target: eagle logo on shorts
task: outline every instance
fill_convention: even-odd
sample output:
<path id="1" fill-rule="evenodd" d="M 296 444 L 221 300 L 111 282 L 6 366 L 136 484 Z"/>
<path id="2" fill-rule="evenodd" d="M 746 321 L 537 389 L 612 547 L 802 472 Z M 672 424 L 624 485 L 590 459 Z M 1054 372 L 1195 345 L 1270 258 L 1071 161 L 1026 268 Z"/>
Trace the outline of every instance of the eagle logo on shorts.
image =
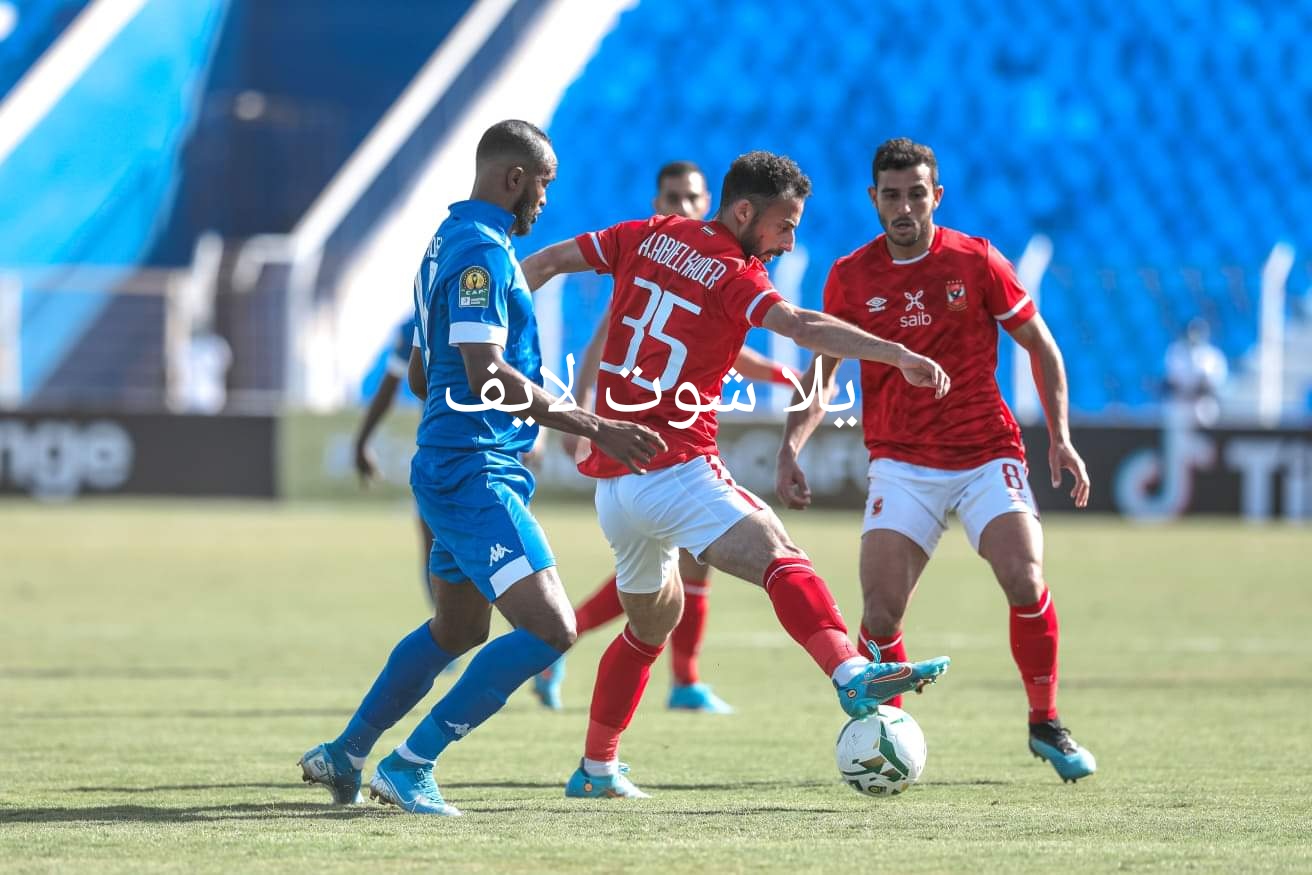
<path id="1" fill-rule="evenodd" d="M 875 516 L 879 515 L 882 511 L 884 502 L 882 497 L 877 497 L 872 501 L 870 515 Z"/>
<path id="2" fill-rule="evenodd" d="M 459 297 L 458 306 L 463 308 L 486 307 L 489 303 L 490 275 L 486 269 L 480 266 L 471 266 L 461 273 L 459 279 Z"/>
<path id="3" fill-rule="evenodd" d="M 954 311 L 962 311 L 966 309 L 967 305 L 967 297 L 965 284 L 961 281 L 953 280 L 947 282 L 945 286 L 946 291 L 947 309 Z"/>

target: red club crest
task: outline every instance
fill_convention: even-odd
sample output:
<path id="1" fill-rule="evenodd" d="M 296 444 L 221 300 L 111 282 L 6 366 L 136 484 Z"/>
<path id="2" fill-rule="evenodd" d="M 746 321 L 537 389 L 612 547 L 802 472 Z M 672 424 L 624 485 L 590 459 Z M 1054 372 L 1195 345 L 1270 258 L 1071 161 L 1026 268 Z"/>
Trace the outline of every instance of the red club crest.
<path id="1" fill-rule="evenodd" d="M 966 309 L 967 305 L 967 294 L 964 282 L 953 280 L 945 284 L 947 309 L 955 311 L 961 311 Z"/>

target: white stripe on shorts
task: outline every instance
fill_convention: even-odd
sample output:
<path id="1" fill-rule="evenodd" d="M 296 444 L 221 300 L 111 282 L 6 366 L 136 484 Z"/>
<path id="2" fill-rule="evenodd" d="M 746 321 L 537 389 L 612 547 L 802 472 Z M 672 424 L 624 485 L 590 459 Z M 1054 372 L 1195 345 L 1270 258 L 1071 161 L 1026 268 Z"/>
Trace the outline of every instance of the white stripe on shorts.
<path id="1" fill-rule="evenodd" d="M 491 575 L 490 583 L 494 593 L 498 597 L 506 591 L 515 582 L 532 574 L 534 570 L 527 556 L 520 556 Z"/>

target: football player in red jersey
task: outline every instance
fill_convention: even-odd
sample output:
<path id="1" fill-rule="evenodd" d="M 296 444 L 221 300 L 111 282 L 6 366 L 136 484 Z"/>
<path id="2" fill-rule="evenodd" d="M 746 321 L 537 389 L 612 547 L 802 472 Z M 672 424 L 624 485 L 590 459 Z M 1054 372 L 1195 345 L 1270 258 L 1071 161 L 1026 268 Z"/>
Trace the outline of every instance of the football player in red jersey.
<path id="1" fill-rule="evenodd" d="M 684 612 L 670 639 L 672 682 L 668 703 L 668 708 L 710 714 L 729 714 L 734 710 L 700 679 L 698 659 L 708 619 L 711 569 L 700 563 L 685 550 L 679 550 L 678 571 L 684 587 Z M 695 162 L 675 160 L 664 164 L 657 173 L 657 191 L 652 204 L 655 214 L 681 216 L 692 219 L 704 219 L 711 204 L 706 178 Z M 614 573 L 576 609 L 577 632 L 581 636 L 623 615 Z M 608 335 L 609 322 L 603 320 L 588 346 L 578 374 L 576 397 L 580 406 L 590 409 L 604 344 Z M 788 384 L 781 365 L 744 346 L 734 363 L 735 370 L 745 378 Z M 560 689 L 565 658 L 534 679 L 534 692 L 547 708 L 561 708 Z M 574 435 L 563 435 L 562 448 L 578 462 L 591 451 L 587 441 Z"/>
<path id="2" fill-rule="evenodd" d="M 894 694 L 922 687 L 947 669 L 946 657 L 913 664 L 872 663 L 852 646 L 829 589 L 765 504 L 734 481 L 717 455 L 715 406 L 749 327 L 764 326 L 818 352 L 893 365 L 903 379 L 941 399 L 950 385 L 938 364 L 825 314 L 792 307 L 775 290 L 762 263 L 791 249 L 811 183 L 793 161 L 763 151 L 739 156 L 725 176 L 716 220 L 709 222 L 672 216 L 625 222 L 548 247 L 522 263 L 531 289 L 557 274 L 591 269 L 615 276 L 609 332 L 600 366 L 597 409 L 655 428 L 667 442 L 665 451 L 651 460 L 642 474 L 633 474 L 594 445 L 579 470 L 597 479 L 597 517 L 616 557 L 617 588 L 629 622 L 602 656 L 594 689 L 583 762 L 567 784 L 567 797 L 643 797 L 618 764 L 619 737 L 631 720 L 656 659 L 680 617 L 684 593 L 676 572 L 678 547 L 717 568 L 764 587 L 781 624 L 832 681 L 844 712 L 864 717 Z"/>
<path id="3" fill-rule="evenodd" d="M 905 139 L 893 139 L 877 148 L 869 194 L 885 233 L 833 264 L 824 289 L 824 312 L 940 361 L 953 380 L 952 396 L 936 404 L 888 379 L 888 370 L 862 364 L 863 428 L 871 462 L 859 567 L 864 600 L 861 647 L 872 658 L 904 660 L 903 616 L 917 583 L 947 524 L 947 512 L 955 510 L 973 547 L 989 563 L 1010 605 L 1010 643 L 1029 701 L 1029 743 L 1033 754 L 1049 761 L 1065 781 L 1094 773 L 1095 758 L 1073 740 L 1056 712 L 1058 621 L 1042 569 L 1042 530 L 1029 485 L 1020 429 L 1002 398 L 995 377 L 999 323 L 1029 355 L 1050 432 L 1049 467 L 1054 488 L 1067 470 L 1075 477 L 1071 495 L 1077 508 L 1087 506 L 1090 479 L 1069 435 L 1067 382 L 1062 357 L 1047 327 L 1007 260 L 986 240 L 934 225 L 934 214 L 943 194 L 932 149 Z M 797 455 L 825 414 L 817 405 L 790 413 L 778 459 L 777 492 L 788 507 L 800 510 L 810 504 L 810 492 Z M 821 357 L 822 385 L 831 384 L 839 359 Z M 801 384 L 814 377 L 815 362 Z"/>

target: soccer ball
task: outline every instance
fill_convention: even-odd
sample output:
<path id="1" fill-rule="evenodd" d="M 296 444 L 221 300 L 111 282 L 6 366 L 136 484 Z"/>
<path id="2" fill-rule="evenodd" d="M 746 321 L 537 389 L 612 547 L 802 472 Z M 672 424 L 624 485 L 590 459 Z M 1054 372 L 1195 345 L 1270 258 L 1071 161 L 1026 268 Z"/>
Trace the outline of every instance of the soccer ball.
<path id="1" fill-rule="evenodd" d="M 893 706 L 881 705 L 874 716 L 849 721 L 840 732 L 836 746 L 836 760 L 842 780 L 859 793 L 874 796 L 898 795 L 919 779 L 926 761 L 927 747 L 922 730 L 910 714 Z"/>

